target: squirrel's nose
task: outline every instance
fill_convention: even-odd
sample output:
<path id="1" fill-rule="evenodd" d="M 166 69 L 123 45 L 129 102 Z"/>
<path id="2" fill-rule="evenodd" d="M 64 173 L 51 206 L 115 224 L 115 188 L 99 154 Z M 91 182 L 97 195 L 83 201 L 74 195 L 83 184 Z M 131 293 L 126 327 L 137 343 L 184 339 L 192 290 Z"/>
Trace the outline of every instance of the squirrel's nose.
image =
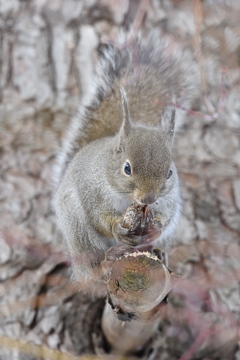
<path id="1" fill-rule="evenodd" d="M 141 201 L 141 205 L 145 205 L 152 204 L 156 201 L 156 197 L 155 193 L 150 193 L 146 194 L 147 195 L 141 197 L 137 200 L 139 200 L 140 203 Z"/>

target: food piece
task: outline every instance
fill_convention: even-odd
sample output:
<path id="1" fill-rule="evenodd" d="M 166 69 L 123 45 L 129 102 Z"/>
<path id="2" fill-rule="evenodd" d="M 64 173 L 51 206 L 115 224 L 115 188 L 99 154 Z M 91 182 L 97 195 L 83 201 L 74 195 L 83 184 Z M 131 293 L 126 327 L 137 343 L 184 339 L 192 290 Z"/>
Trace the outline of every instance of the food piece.
<path id="1" fill-rule="evenodd" d="M 134 203 L 128 207 L 122 217 L 121 226 L 128 229 L 130 233 L 136 235 L 136 236 L 147 235 L 151 230 L 154 226 L 156 222 L 153 211 L 146 205 L 142 206 L 138 204 Z"/>

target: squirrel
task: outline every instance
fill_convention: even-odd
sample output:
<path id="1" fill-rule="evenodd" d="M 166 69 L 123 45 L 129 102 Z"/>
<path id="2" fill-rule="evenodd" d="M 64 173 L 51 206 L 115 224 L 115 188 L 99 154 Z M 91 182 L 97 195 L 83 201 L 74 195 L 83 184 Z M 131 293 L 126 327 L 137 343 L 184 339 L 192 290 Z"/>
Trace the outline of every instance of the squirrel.
<path id="1" fill-rule="evenodd" d="M 64 236 L 70 256 L 74 278 L 85 283 L 92 279 L 98 284 L 105 281 L 101 265 L 106 251 L 111 247 L 123 242 L 133 246 L 146 240 L 140 236 L 130 236 L 120 223 L 123 212 L 132 203 L 149 206 L 154 212 L 156 219 L 161 225 L 161 232 L 156 229 L 150 244 L 168 251 L 178 221 L 181 209 L 181 200 L 177 170 L 172 158 L 172 146 L 177 109 L 173 105 L 172 99 L 180 97 L 183 91 L 186 91 L 181 68 L 181 56 L 172 51 L 168 44 L 152 34 L 146 41 L 140 40 L 130 47 L 121 49 L 111 45 L 101 44 L 98 48 L 98 60 L 92 81 L 90 95 L 83 97 L 76 115 L 73 119 L 63 145 L 63 149 L 60 155 L 61 163 L 59 174 L 61 180 L 55 195 L 55 209 L 59 224 Z"/>

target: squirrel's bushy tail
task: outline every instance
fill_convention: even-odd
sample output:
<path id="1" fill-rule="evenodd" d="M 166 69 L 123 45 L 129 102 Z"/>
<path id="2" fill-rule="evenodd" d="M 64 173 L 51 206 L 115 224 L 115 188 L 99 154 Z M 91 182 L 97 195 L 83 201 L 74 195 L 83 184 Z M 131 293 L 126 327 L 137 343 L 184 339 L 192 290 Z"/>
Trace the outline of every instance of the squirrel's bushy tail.
<path id="1" fill-rule="evenodd" d="M 121 98 L 119 87 L 124 87 L 127 93 L 130 115 L 133 121 L 149 125 L 154 125 L 158 123 L 164 107 L 174 99 L 189 99 L 189 95 L 193 90 L 193 61 L 187 51 L 183 51 L 169 36 L 161 40 L 159 32 L 155 30 L 146 37 L 139 38 L 129 47 L 118 48 L 111 45 L 100 45 L 97 50 L 97 60 L 89 80 L 88 90 L 84 93 L 76 114 L 72 120 L 63 142 L 62 148 L 58 157 L 56 169 L 56 179 L 60 180 L 68 164 L 79 149 L 88 143 L 99 138 L 116 134 L 122 122 L 122 113 Z"/>

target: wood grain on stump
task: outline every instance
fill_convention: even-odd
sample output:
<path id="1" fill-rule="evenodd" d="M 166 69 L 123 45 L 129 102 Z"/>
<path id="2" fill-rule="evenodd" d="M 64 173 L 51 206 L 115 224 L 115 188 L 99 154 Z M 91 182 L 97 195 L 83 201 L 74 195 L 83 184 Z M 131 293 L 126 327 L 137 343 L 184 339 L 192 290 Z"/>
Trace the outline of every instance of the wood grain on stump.
<path id="1" fill-rule="evenodd" d="M 156 250 L 155 253 L 135 251 L 135 248 L 130 249 L 114 261 L 113 260 L 113 252 L 116 257 L 116 247 L 109 250 L 106 256 L 106 261 L 112 261 L 111 271 L 108 282 L 108 303 L 105 308 L 102 320 L 102 327 L 105 335 L 108 341 L 113 348 L 113 352 L 120 354 L 127 354 L 141 349 L 145 344 L 155 333 L 159 323 L 159 316 L 156 316 L 159 311 L 159 305 L 171 290 L 171 273 L 163 262 L 164 256 L 160 250 Z M 122 253 L 122 247 L 119 252 Z"/>

